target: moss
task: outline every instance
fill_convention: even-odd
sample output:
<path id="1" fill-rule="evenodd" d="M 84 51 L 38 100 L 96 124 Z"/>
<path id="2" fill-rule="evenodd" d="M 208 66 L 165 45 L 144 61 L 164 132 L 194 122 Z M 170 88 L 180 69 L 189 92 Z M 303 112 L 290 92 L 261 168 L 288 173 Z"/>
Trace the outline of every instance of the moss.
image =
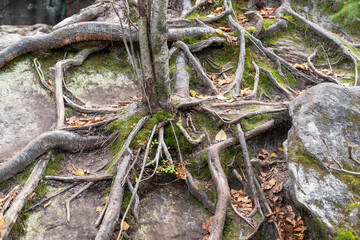
<path id="1" fill-rule="evenodd" d="M 180 39 L 182 40 L 180 41 L 182 41 L 187 44 L 193 44 L 198 42 L 200 40 L 190 37 L 184 37 Z"/>
<path id="2" fill-rule="evenodd" d="M 345 173 L 333 172 L 333 174 L 337 177 L 344 183 L 348 186 L 349 189 L 355 196 L 360 197 L 359 192 L 360 194 L 360 178 L 354 175 L 346 174 Z M 346 170 L 357 172 L 358 172 L 358 169 L 357 169 L 346 162 L 344 162 L 344 167 L 342 167 Z"/>
<path id="3" fill-rule="evenodd" d="M 261 114 L 263 115 L 258 115 L 250 118 L 248 119 L 243 119 L 241 122 L 241 124 L 244 130 L 247 131 L 248 131 L 262 124 L 263 124 L 269 120 L 275 115 L 273 114 Z"/>
<path id="4" fill-rule="evenodd" d="M 317 218 L 315 217 L 309 216 L 307 217 L 306 217 L 308 230 L 309 236 L 310 234 L 309 239 L 317 239 L 330 240 L 329 234 L 327 233 L 327 229 L 325 225 Z"/>
<path id="5" fill-rule="evenodd" d="M 68 108 L 66 108 L 65 111 L 65 118 L 71 117 L 69 116 L 72 115 L 73 115 L 74 111 L 72 109 Z"/>
<path id="6" fill-rule="evenodd" d="M 355 240 L 355 237 L 351 231 L 347 230 L 344 230 L 337 232 L 337 235 L 334 240 Z"/>
<path id="7" fill-rule="evenodd" d="M 305 150 L 303 144 L 299 141 L 294 141 L 292 145 L 293 146 L 289 146 L 288 151 L 288 158 L 292 160 L 291 161 L 295 162 L 304 166 L 305 170 L 312 169 L 316 170 L 320 175 L 320 177 L 322 177 L 327 174 L 329 173 L 325 166 L 321 165 L 316 159 L 308 154 Z"/>
<path id="8" fill-rule="evenodd" d="M 233 161 L 231 160 L 235 157 L 242 156 L 241 153 L 240 151 L 239 153 L 239 148 L 235 147 L 236 146 L 231 146 L 220 151 L 220 159 L 222 167 L 226 175 L 227 176 L 229 177 L 231 172 L 229 167 L 226 167 Z"/>
<path id="9" fill-rule="evenodd" d="M 54 156 L 49 162 L 46 168 L 44 175 L 54 175 L 61 170 L 60 165 L 60 163 L 63 159 L 64 158 L 62 153 L 58 152 L 54 152 Z"/>

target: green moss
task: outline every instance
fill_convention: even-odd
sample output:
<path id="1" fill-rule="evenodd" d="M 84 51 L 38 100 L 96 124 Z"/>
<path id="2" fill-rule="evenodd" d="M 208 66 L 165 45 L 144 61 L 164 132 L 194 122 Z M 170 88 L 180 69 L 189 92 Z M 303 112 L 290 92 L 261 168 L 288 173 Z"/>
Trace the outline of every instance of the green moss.
<path id="1" fill-rule="evenodd" d="M 310 216 L 307 216 L 305 222 L 307 223 L 306 225 L 308 229 L 309 234 L 311 239 L 317 239 L 330 240 L 329 234 L 327 233 L 327 229 L 326 227 L 318 218 Z"/>
<path id="2" fill-rule="evenodd" d="M 75 112 L 71 109 L 69 108 L 66 108 L 65 111 L 65 118 L 67 118 Z"/>
<path id="3" fill-rule="evenodd" d="M 335 240 L 355 240 L 355 237 L 351 231 L 347 230 L 343 230 L 338 232 L 337 233 L 337 237 L 336 235 Z"/>
<path id="4" fill-rule="evenodd" d="M 60 163 L 63 159 L 64 158 L 62 153 L 58 152 L 56 152 L 55 151 L 54 156 L 49 162 L 46 168 L 44 175 L 54 175 L 61 170 L 60 165 Z"/>
<path id="5" fill-rule="evenodd" d="M 187 44 L 193 44 L 198 42 L 199 40 L 195 38 L 191 37 L 185 37 L 181 38 L 181 40 L 182 41 Z"/>
<path id="6" fill-rule="evenodd" d="M 360 178 L 354 175 L 336 172 L 333 172 L 333 174 L 337 177 L 344 183 L 348 186 L 349 189 L 355 196 L 360 197 L 359 192 L 360 194 Z M 357 169 L 346 162 L 344 162 L 344 167 L 342 167 L 346 170 L 357 172 L 359 171 Z"/>
<path id="7" fill-rule="evenodd" d="M 269 120 L 273 118 L 274 114 L 261 114 L 263 115 L 258 115 L 250 118 L 248 119 L 243 119 L 241 122 L 241 124 L 244 130 L 247 131 L 248 131 L 262 124 L 263 124 Z"/>
<path id="8" fill-rule="evenodd" d="M 329 173 L 327 169 L 322 165 L 313 157 L 308 154 L 305 150 L 302 143 L 299 141 L 294 141 L 292 145 L 293 146 L 289 146 L 288 151 L 288 158 L 292 160 L 291 161 L 295 162 L 304 166 L 305 170 L 312 169 L 316 170 L 320 175 L 320 177 L 323 177 L 324 175 Z"/>

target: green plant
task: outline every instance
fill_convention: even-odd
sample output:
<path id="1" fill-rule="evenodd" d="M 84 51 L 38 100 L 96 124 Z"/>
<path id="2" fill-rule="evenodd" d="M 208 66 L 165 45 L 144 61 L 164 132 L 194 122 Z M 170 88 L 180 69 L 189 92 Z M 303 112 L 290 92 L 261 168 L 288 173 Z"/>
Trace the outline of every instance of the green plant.
<path id="1" fill-rule="evenodd" d="M 355 21 L 359 21 L 360 24 L 360 1 L 356 0 L 351 0 L 349 1 L 343 1 L 343 5 L 341 9 L 336 13 L 331 16 L 331 20 L 338 22 L 342 22 L 345 24 L 349 24 Z"/>
<path id="2" fill-rule="evenodd" d="M 167 160 L 162 160 L 162 166 L 159 166 L 157 172 L 158 173 L 172 174 L 176 174 L 176 176 L 178 172 L 177 169 L 178 169 L 177 165 L 174 164 L 170 165 Z"/>

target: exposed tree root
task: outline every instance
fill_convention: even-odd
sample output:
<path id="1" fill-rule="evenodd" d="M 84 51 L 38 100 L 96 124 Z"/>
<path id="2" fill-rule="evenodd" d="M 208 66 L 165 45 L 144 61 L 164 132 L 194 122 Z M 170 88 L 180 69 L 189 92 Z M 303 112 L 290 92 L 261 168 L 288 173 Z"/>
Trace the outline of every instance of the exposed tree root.
<path id="1" fill-rule="evenodd" d="M 264 25 L 264 20 L 258 11 L 248 11 L 244 13 L 245 16 L 250 18 L 252 20 L 256 22 L 255 28 L 256 26 L 256 31 L 253 35 L 256 37 L 258 37 L 258 36 L 262 30 Z"/>
<path id="2" fill-rule="evenodd" d="M 32 210 L 44 203 L 53 198 L 69 190 L 77 185 L 77 183 L 73 183 L 73 184 L 65 188 L 60 191 L 55 193 L 35 204 L 29 208 L 25 210 L 23 211 L 26 212 L 27 212 Z"/>
<path id="3" fill-rule="evenodd" d="M 52 149 L 59 149 L 72 152 L 76 152 L 82 150 L 82 149 L 87 150 L 95 149 L 99 147 L 104 139 L 103 137 L 93 136 L 84 137 L 74 133 L 63 131 L 52 131 L 44 133 L 39 136 L 32 141 L 16 156 L 11 160 L 10 160 L 0 167 L 0 183 L 10 178 L 19 172 L 23 170 L 33 162 L 40 156 L 46 152 Z"/>
<path id="4" fill-rule="evenodd" d="M 348 57 L 353 61 L 354 65 L 355 78 L 354 76 L 355 81 L 354 85 L 356 86 L 358 82 L 359 78 L 358 69 L 358 62 L 360 62 L 360 57 L 359 57 L 355 54 L 342 42 L 331 33 L 326 30 L 320 26 L 308 20 L 294 11 L 291 7 L 291 2 L 290 0 L 286 0 L 284 4 L 284 10 L 296 19 L 298 20 L 318 34 L 328 39 L 328 40 L 332 42 L 339 47 L 343 54 Z"/>
<path id="5" fill-rule="evenodd" d="M 337 79 L 333 78 L 332 77 L 322 73 L 316 69 L 311 61 L 312 58 L 316 55 L 318 47 L 316 47 L 313 53 L 307 58 L 307 62 L 309 67 L 315 74 L 324 79 L 330 82 L 337 83 L 335 84 L 340 84 L 340 83 Z"/>
<path id="6" fill-rule="evenodd" d="M 99 40 L 104 41 L 122 41 L 123 34 L 128 41 L 130 38 L 130 32 L 128 27 L 125 27 L 126 31 L 123 33 L 119 30 L 119 26 L 116 24 L 93 22 L 87 22 L 83 23 L 79 23 L 64 27 L 45 35 L 37 36 L 30 36 L 24 37 L 16 43 L 0 51 L 0 67 L 4 66 L 8 62 L 17 57 L 26 53 L 41 50 L 58 48 L 78 42 Z M 210 28 L 192 27 L 194 28 L 174 29 L 169 29 L 168 36 L 168 41 L 175 41 L 185 37 L 199 37 L 205 34 L 215 33 L 214 29 Z M 131 32 L 132 39 L 135 41 L 139 41 L 139 37 L 136 31 L 132 27 Z"/>
<path id="7" fill-rule="evenodd" d="M 180 123 L 175 124 L 177 125 L 180 131 L 185 137 L 192 145 L 199 145 L 205 137 L 205 134 L 200 135 L 198 139 L 194 140 L 193 140 L 187 132 L 181 125 Z"/>
<path id="8" fill-rule="evenodd" d="M 124 188 L 121 181 L 125 180 L 125 175 L 129 166 L 130 160 L 130 155 L 125 155 L 122 160 L 118 165 L 117 169 L 117 173 L 112 185 L 109 199 L 109 203 L 104 216 L 101 224 L 95 238 L 97 240 L 109 240 L 114 232 L 115 225 L 119 218 L 119 215 L 121 208 L 123 197 Z"/>
<path id="9" fill-rule="evenodd" d="M 80 10 L 80 12 L 69 17 L 63 20 L 59 23 L 54 26 L 53 25 L 53 30 L 56 30 L 63 27 L 76 23 L 89 21 L 94 19 L 106 11 L 109 7 L 101 2 L 98 2 L 84 9 Z"/>
<path id="10" fill-rule="evenodd" d="M 173 94 L 177 95 L 183 98 L 188 98 L 189 96 L 189 81 L 190 79 L 188 73 L 186 69 L 186 60 L 183 52 L 181 51 L 178 55 L 176 59 L 176 66 L 175 81 L 175 85 L 173 90 Z"/>
<path id="11" fill-rule="evenodd" d="M 32 192 L 35 190 L 42 178 L 43 174 L 50 159 L 49 157 L 45 157 L 41 159 L 35 166 L 33 170 L 22 189 L 20 191 L 15 198 L 11 206 L 6 212 L 4 216 L 2 230 L 0 230 L 0 240 L 5 240 L 9 234 L 17 219 L 22 209 L 29 198 Z"/>
<path id="12" fill-rule="evenodd" d="M 216 185 L 217 193 L 217 201 L 214 218 L 209 238 L 209 240 L 217 240 L 222 238 L 223 230 L 226 218 L 227 209 L 230 203 L 230 187 L 229 189 L 227 178 L 222 168 L 220 161 L 219 151 L 224 148 L 229 144 L 226 140 L 222 142 L 218 143 L 211 146 L 207 149 L 208 153 L 208 165 L 213 179 Z"/>
<path id="13" fill-rule="evenodd" d="M 62 60 L 56 63 L 55 68 L 55 94 L 56 98 L 57 116 L 57 122 L 56 129 L 62 128 L 64 124 L 65 114 L 65 110 L 63 96 L 63 86 L 62 84 L 64 80 L 64 70 L 72 66 L 80 66 L 88 56 L 92 53 L 100 50 L 106 47 L 107 45 L 101 45 L 91 48 L 85 49 L 76 54 L 74 58 L 70 59 Z"/>
<path id="14" fill-rule="evenodd" d="M 111 175 L 98 175 L 100 176 L 94 175 L 75 176 L 64 177 L 66 176 L 55 176 L 49 175 L 44 177 L 45 180 L 52 180 L 66 182 L 90 182 L 88 181 L 95 182 L 105 180 L 110 180 L 114 177 Z"/>
<path id="15" fill-rule="evenodd" d="M 253 67 L 254 65 L 255 70 L 256 74 L 255 72 L 254 83 L 254 88 L 251 93 L 247 97 L 246 95 L 246 99 L 252 99 L 256 97 L 257 93 L 258 86 L 259 80 L 259 68 L 257 64 L 253 61 L 252 62 Z"/>
<path id="16" fill-rule="evenodd" d="M 207 38 L 209 39 L 202 40 L 193 44 L 189 45 L 189 50 L 194 53 L 195 52 L 199 52 L 206 48 L 207 48 L 213 45 L 217 46 L 220 45 L 224 44 L 226 41 L 226 39 L 221 37 L 210 37 L 212 38 Z"/>
<path id="17" fill-rule="evenodd" d="M 185 43 L 181 41 L 177 41 L 176 44 L 182 49 L 197 73 L 204 83 L 210 88 L 213 93 L 218 94 L 219 94 L 219 92 L 213 83 L 208 77 L 203 69 L 200 64 L 192 54 L 189 49 L 189 48 Z"/>
<path id="18" fill-rule="evenodd" d="M 200 6 L 207 3 L 209 1 L 207 0 L 203 0 L 199 2 L 192 7 L 188 9 L 184 9 L 181 15 L 181 18 L 185 18 L 189 16 L 190 14 Z"/>
<path id="19" fill-rule="evenodd" d="M 136 220 L 138 220 L 139 216 L 140 204 L 140 199 L 138 194 L 134 190 L 134 188 L 130 180 L 129 179 L 128 177 L 127 179 L 127 183 L 128 189 L 129 189 L 131 193 L 135 195 L 135 200 L 133 210 L 133 215 Z"/>
<path id="20" fill-rule="evenodd" d="M 278 82 L 271 72 L 271 71 L 268 70 L 264 68 L 260 67 L 260 70 L 266 73 L 271 81 L 278 89 L 282 91 L 287 98 L 287 99 L 291 101 L 292 100 L 294 99 L 293 95 L 285 88 Z"/>
<path id="21" fill-rule="evenodd" d="M 121 225 L 120 231 L 118 235 L 117 240 L 119 240 L 121 236 L 123 229 L 124 221 L 127 214 L 131 206 L 133 200 L 135 199 L 137 191 L 139 187 L 140 182 L 143 181 L 142 177 L 143 175 L 146 163 L 149 153 L 152 140 L 154 135 L 157 128 L 157 124 L 155 124 L 149 138 L 145 152 L 141 169 L 140 173 L 134 188 L 132 192 L 132 195 L 129 202 L 124 214 L 121 220 L 120 227 Z M 120 208 L 119 208 L 117 213 L 114 213 L 110 212 L 110 214 L 115 214 L 118 216 L 120 212 Z M 115 187 L 114 190 L 113 194 L 118 194 L 119 190 L 118 191 Z M 111 206 L 111 194 L 110 197 L 109 206 Z M 98 237 L 101 230 L 101 226 L 97 235 Z M 119 204 L 121 208 L 121 200 L 118 204 Z M 110 239 L 111 235 L 109 235 L 109 238 L 104 238 L 106 239 Z M 105 217 L 107 216 L 107 212 L 106 211 Z M 107 211 L 110 210 L 108 206 Z M 113 231 L 112 229 L 110 233 L 114 232 Z M 104 221 L 102 225 L 103 227 L 104 223 Z M 161 150 L 161 147 L 159 143 L 160 148 Z M 123 192 L 123 188 L 121 191 Z M 103 238 L 98 238 L 101 239 Z"/>
<path id="22" fill-rule="evenodd" d="M 203 204 L 204 207 L 210 211 L 210 213 L 214 214 L 215 212 L 215 206 L 214 204 L 209 198 L 204 191 L 201 190 L 197 185 L 197 184 L 190 173 L 186 170 L 185 169 L 186 174 L 186 178 L 185 180 L 186 182 L 190 193 Z"/>

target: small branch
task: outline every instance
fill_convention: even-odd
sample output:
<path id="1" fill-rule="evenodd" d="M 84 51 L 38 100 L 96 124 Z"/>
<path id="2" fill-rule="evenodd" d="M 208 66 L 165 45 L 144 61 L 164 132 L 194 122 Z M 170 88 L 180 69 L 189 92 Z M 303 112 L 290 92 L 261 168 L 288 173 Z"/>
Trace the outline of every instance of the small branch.
<path id="1" fill-rule="evenodd" d="M 55 176 L 49 175 L 44 177 L 45 180 L 52 180 L 66 182 L 90 182 L 88 181 L 95 182 L 105 180 L 109 180 L 113 179 L 113 176 L 111 175 L 98 175 L 100 176 L 94 175 L 75 176 L 64 177 L 66 176 Z"/>
<path id="2" fill-rule="evenodd" d="M 283 106 L 288 104 L 288 102 L 279 102 L 281 103 L 273 102 L 275 103 L 270 102 L 254 101 L 237 101 L 239 102 L 227 103 L 215 103 L 210 106 L 215 107 L 237 107 L 249 105 L 256 105 L 273 106 Z"/>
<path id="3" fill-rule="evenodd" d="M 199 139 L 193 140 L 187 132 L 181 125 L 180 123 L 175 124 L 177 125 L 180 131 L 191 144 L 197 146 L 195 145 L 199 145 L 205 137 L 205 134 L 200 135 Z"/>
<path id="4" fill-rule="evenodd" d="M 277 109 L 265 110 L 252 112 L 239 115 L 240 116 L 234 119 L 229 121 L 225 121 L 225 123 L 232 124 L 238 123 L 239 122 L 243 119 L 251 118 L 252 117 L 258 115 L 266 114 L 270 113 L 274 113 L 286 111 L 289 109 L 287 108 L 281 108 Z"/>
<path id="5" fill-rule="evenodd" d="M 208 18 L 204 19 L 203 22 L 208 24 L 219 20 L 224 17 L 231 13 L 230 9 L 226 9 L 226 10 L 215 16 Z"/>
<path id="6" fill-rule="evenodd" d="M 139 195 L 136 193 L 134 188 L 129 178 L 127 178 L 127 184 L 128 188 L 132 194 L 135 194 L 135 201 L 133 209 L 133 215 L 136 220 L 138 220 L 139 216 L 140 200 Z"/>
<path id="7" fill-rule="evenodd" d="M 69 190 L 79 184 L 75 183 L 74 183 L 69 186 L 56 193 L 53 194 L 48 197 L 47 197 L 34 205 L 24 211 L 25 213 L 34 209 L 40 205 L 57 196 Z"/>
<path id="8" fill-rule="evenodd" d="M 215 46 L 224 44 L 226 41 L 226 39 L 221 37 L 213 37 L 203 40 L 200 41 L 193 44 L 189 45 L 189 49 L 192 53 L 197 52 L 199 52 L 206 48 L 212 46 L 210 45 L 215 45 Z"/>
<path id="9" fill-rule="evenodd" d="M 339 169 L 331 167 L 329 167 L 330 169 L 340 172 L 352 175 L 359 176 L 360 176 L 360 172 L 355 172 L 343 169 Z"/>

